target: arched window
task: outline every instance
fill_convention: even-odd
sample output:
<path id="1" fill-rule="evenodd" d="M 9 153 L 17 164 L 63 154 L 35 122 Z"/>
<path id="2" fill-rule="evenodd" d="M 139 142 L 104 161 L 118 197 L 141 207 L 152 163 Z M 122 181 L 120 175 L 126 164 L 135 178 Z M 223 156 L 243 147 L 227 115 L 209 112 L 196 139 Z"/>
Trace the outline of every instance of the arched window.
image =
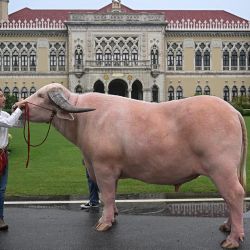
<path id="1" fill-rule="evenodd" d="M 30 56 L 29 63 L 30 61 L 30 71 L 36 71 L 36 53 L 33 49 L 33 51 L 31 51 Z"/>
<path id="2" fill-rule="evenodd" d="M 195 95 L 202 95 L 202 89 L 200 85 L 199 84 L 196 88 Z"/>
<path id="3" fill-rule="evenodd" d="M 129 64 L 129 53 L 128 49 L 125 48 L 122 53 L 122 58 L 124 66 L 128 66 Z"/>
<path id="4" fill-rule="evenodd" d="M 16 97 L 16 99 L 19 99 L 19 89 L 16 87 L 14 87 L 12 91 L 12 95 Z"/>
<path id="5" fill-rule="evenodd" d="M 131 60 L 133 64 L 134 65 L 138 65 L 138 51 L 135 47 L 132 51 L 131 56 Z"/>
<path id="6" fill-rule="evenodd" d="M 21 90 L 21 98 L 23 98 L 24 99 L 28 97 L 28 91 L 26 87 L 23 87 Z"/>
<path id="7" fill-rule="evenodd" d="M 246 70 L 246 54 L 244 50 L 243 50 L 240 52 L 239 61 L 240 70 Z"/>
<path id="8" fill-rule="evenodd" d="M 182 99 L 183 97 L 183 90 L 181 86 L 178 86 L 176 90 L 176 99 Z"/>
<path id="9" fill-rule="evenodd" d="M 207 49 L 204 53 L 204 60 L 203 58 L 204 62 L 204 70 L 210 70 L 210 53 Z"/>
<path id="10" fill-rule="evenodd" d="M 224 51 L 223 54 L 223 70 L 229 70 L 229 52 L 228 51 Z"/>
<path id="11" fill-rule="evenodd" d="M 183 65 L 182 60 L 182 53 L 179 49 L 176 54 L 176 70 L 182 70 L 182 63 Z"/>
<path id="12" fill-rule="evenodd" d="M 82 69 L 83 65 L 83 53 L 82 49 L 80 45 L 78 45 L 75 51 L 75 69 Z"/>
<path id="13" fill-rule="evenodd" d="M 174 87 L 172 86 L 171 85 L 168 89 L 168 99 L 169 101 L 174 100 L 174 96 L 175 98 L 174 93 Z"/>
<path id="14" fill-rule="evenodd" d="M 200 50 L 197 50 L 195 54 L 195 69 L 198 70 L 202 70 L 202 54 Z"/>
<path id="15" fill-rule="evenodd" d="M 104 60 L 105 58 L 105 66 L 111 66 L 112 64 L 112 56 L 111 51 L 109 48 L 105 50 L 104 58 L 105 56 Z"/>
<path id="16" fill-rule="evenodd" d="M 234 85 L 232 88 L 232 101 L 236 101 L 235 100 L 238 96 L 238 88 Z"/>
<path id="17" fill-rule="evenodd" d="M 58 67 L 59 71 L 65 71 L 65 53 L 62 49 L 59 53 L 58 60 Z"/>
<path id="18" fill-rule="evenodd" d="M 151 65 L 153 69 L 157 69 L 159 64 L 159 53 L 158 49 L 156 45 L 155 44 L 151 50 Z"/>
<path id="19" fill-rule="evenodd" d="M 231 70 L 237 70 L 238 62 L 238 56 L 236 50 L 234 50 L 231 55 Z"/>
<path id="20" fill-rule="evenodd" d="M 21 54 L 21 71 L 27 71 L 28 69 L 28 58 L 27 51 L 24 50 Z"/>
<path id="21" fill-rule="evenodd" d="M 227 86 L 225 86 L 223 90 L 223 98 L 225 101 L 229 101 L 230 100 L 229 91 L 229 87 Z"/>
<path id="22" fill-rule="evenodd" d="M 174 54 L 172 50 L 171 50 L 168 52 L 167 59 L 168 70 L 174 70 Z"/>
<path id="23" fill-rule="evenodd" d="M 15 71 L 19 71 L 19 56 L 17 51 L 15 50 L 12 55 L 12 70 Z"/>
<path id="24" fill-rule="evenodd" d="M 57 57 L 55 49 L 54 51 L 53 49 L 50 53 L 50 71 L 56 71 L 57 69 Z"/>
<path id="25" fill-rule="evenodd" d="M 210 88 L 207 84 L 207 86 L 205 86 L 204 91 L 205 96 L 206 95 L 210 95 Z"/>
<path id="26" fill-rule="evenodd" d="M 9 87 L 6 86 L 4 89 L 4 94 L 5 96 L 10 95 L 10 91 Z"/>
<path id="27" fill-rule="evenodd" d="M 3 55 L 3 70 L 6 71 L 10 71 L 10 52 L 6 50 Z"/>
<path id="28" fill-rule="evenodd" d="M 33 85 L 30 90 L 30 95 L 34 94 L 36 91 L 36 89 Z"/>
<path id="29" fill-rule="evenodd" d="M 240 92 L 241 96 L 246 96 L 246 87 L 244 85 L 240 87 Z"/>
<path id="30" fill-rule="evenodd" d="M 152 90 L 152 102 L 159 102 L 159 89 L 157 85 L 153 85 Z"/>
<path id="31" fill-rule="evenodd" d="M 82 92 L 83 94 L 83 90 L 81 86 L 81 85 L 77 85 L 75 88 L 75 93 L 81 94 Z"/>
<path id="32" fill-rule="evenodd" d="M 120 66 L 120 51 L 117 47 L 114 51 L 113 60 L 114 58 L 114 66 Z"/>
<path id="33" fill-rule="evenodd" d="M 101 49 L 99 49 L 101 48 L 97 49 L 96 54 L 96 64 L 97 66 L 101 66 L 102 64 L 103 58 L 103 54 Z"/>

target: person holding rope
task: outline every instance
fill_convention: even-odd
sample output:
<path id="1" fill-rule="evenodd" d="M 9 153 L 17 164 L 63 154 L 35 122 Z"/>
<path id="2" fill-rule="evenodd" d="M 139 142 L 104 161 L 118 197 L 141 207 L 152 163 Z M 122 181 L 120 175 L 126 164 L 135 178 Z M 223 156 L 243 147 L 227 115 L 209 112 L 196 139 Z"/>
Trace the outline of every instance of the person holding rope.
<path id="1" fill-rule="evenodd" d="M 22 125 L 21 121 L 19 121 L 19 119 L 22 113 L 22 107 L 23 109 L 25 104 L 19 104 L 11 115 L 6 112 L 1 110 L 4 108 L 6 99 L 2 91 L 0 91 L 0 230 L 6 230 L 8 229 L 8 225 L 4 222 L 4 202 L 5 192 L 7 184 L 8 174 L 8 155 L 7 151 L 8 139 L 8 128 L 13 127 L 21 127 Z"/>

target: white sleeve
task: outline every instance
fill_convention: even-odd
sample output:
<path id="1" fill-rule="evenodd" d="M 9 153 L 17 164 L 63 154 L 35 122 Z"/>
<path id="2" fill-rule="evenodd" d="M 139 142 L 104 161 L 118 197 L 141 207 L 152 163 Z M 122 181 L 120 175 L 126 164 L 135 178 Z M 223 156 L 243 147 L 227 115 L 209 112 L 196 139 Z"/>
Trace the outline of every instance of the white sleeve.
<path id="1" fill-rule="evenodd" d="M 10 115 L 5 117 L 6 116 L 0 115 L 0 127 L 4 127 L 8 128 L 16 126 L 20 126 L 18 120 L 22 113 L 22 110 L 18 108 Z"/>

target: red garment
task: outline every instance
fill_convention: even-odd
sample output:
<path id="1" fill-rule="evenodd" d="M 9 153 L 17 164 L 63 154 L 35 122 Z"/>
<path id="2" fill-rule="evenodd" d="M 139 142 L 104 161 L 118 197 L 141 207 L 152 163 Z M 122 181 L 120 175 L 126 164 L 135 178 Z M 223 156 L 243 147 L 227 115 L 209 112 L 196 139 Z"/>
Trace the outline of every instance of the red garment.
<path id="1" fill-rule="evenodd" d="M 7 165 L 8 158 L 7 157 L 7 152 L 6 150 L 0 149 L 0 176 L 2 175 Z"/>

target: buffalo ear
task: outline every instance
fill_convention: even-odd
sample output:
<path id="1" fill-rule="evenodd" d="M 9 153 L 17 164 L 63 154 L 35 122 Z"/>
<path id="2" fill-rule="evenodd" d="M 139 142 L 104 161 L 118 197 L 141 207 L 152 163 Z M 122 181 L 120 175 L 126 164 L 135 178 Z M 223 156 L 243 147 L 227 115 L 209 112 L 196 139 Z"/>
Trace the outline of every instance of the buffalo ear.
<path id="1" fill-rule="evenodd" d="M 74 116 L 70 113 L 66 112 L 62 110 L 58 110 L 56 114 L 56 116 L 60 119 L 69 120 L 73 121 L 71 120 L 74 120 Z"/>

